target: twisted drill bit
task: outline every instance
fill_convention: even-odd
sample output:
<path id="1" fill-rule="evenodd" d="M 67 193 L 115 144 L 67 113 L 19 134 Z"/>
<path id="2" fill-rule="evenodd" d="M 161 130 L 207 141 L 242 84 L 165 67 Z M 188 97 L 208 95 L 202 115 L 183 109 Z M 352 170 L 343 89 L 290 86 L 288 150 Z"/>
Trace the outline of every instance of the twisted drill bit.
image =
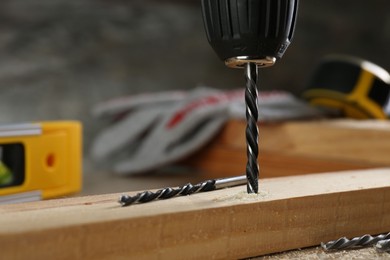
<path id="1" fill-rule="evenodd" d="M 230 187 L 241 185 L 245 184 L 246 180 L 246 176 L 238 176 L 229 178 L 208 180 L 197 184 L 193 185 L 189 183 L 181 187 L 175 188 L 170 187 L 158 190 L 156 192 L 146 191 L 138 193 L 135 196 L 121 195 L 118 201 L 122 206 L 128 206 L 133 204 L 150 202 L 156 200 L 161 200 L 168 199 L 179 196 L 184 196 L 189 195 L 200 192 L 204 192 Z"/>
<path id="2" fill-rule="evenodd" d="M 259 168 L 257 159 L 258 157 L 258 126 L 257 128 L 258 113 L 257 98 L 258 94 L 257 90 L 258 70 L 257 65 L 250 62 L 246 64 L 245 70 L 246 88 L 245 92 L 246 112 L 247 125 L 246 130 L 247 154 L 246 176 L 247 178 L 247 193 L 258 193 L 258 188 Z"/>
<path id="3" fill-rule="evenodd" d="M 367 234 L 360 237 L 356 237 L 351 239 L 347 239 L 346 237 L 339 238 L 338 240 L 332 241 L 325 243 L 321 243 L 322 248 L 326 251 L 333 250 L 341 250 L 354 248 L 361 247 L 365 247 L 370 246 L 375 244 L 379 241 L 390 239 L 390 233 L 386 233 L 388 234 L 382 234 L 375 236 L 367 235 Z"/>
<path id="4" fill-rule="evenodd" d="M 376 250 L 379 252 L 390 252 L 390 239 L 386 239 L 378 241 L 376 245 L 375 246 Z"/>

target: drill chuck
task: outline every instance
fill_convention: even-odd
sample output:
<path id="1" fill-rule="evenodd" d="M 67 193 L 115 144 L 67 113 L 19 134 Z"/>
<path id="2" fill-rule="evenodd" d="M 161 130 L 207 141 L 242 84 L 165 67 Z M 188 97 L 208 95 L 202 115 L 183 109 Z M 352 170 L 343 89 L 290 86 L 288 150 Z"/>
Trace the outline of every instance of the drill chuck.
<path id="1" fill-rule="evenodd" d="M 281 58 L 292 40 L 295 25 L 298 3 L 299 0 L 202 0 L 202 8 L 205 27 L 208 40 L 210 44 L 220 58 L 228 67 L 239 68 L 244 68 L 246 63 L 254 63 L 259 67 L 265 67 L 273 65 L 277 59 Z"/>

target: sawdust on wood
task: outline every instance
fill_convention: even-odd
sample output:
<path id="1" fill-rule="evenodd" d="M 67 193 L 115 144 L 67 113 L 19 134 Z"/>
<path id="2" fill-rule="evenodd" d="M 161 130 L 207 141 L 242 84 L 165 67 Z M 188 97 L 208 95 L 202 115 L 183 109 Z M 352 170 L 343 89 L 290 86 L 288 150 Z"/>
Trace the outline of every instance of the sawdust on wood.
<path id="1" fill-rule="evenodd" d="M 238 193 L 230 195 L 226 195 L 221 197 L 216 198 L 215 201 L 242 201 L 240 202 L 249 201 L 247 202 L 254 201 L 259 201 L 265 199 L 269 196 L 269 192 L 264 190 L 262 190 L 257 193 L 253 193 L 249 194 L 245 191 L 242 191 Z"/>

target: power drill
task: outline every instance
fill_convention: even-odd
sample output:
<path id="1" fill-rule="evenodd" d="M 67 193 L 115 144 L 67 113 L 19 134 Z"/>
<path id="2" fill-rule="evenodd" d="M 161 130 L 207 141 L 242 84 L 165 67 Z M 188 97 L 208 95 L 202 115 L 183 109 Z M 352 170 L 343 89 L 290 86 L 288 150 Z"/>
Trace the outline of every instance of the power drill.
<path id="1" fill-rule="evenodd" d="M 208 40 L 212 47 L 220 58 L 230 68 L 245 68 L 246 89 L 245 93 L 247 128 L 246 127 L 247 157 L 248 159 L 246 168 L 247 188 L 247 193 L 258 193 L 258 188 L 259 168 L 257 159 L 258 155 L 258 133 L 257 122 L 258 118 L 257 97 L 258 68 L 272 66 L 279 59 L 283 56 L 292 39 L 295 25 L 298 5 L 298 0 L 201 0 L 204 23 Z"/>

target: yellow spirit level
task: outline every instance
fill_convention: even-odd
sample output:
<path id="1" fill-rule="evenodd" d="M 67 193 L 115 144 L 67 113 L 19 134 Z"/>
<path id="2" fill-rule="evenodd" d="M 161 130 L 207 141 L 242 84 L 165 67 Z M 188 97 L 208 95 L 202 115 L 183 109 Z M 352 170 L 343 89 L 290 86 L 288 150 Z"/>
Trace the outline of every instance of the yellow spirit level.
<path id="1" fill-rule="evenodd" d="M 81 136 L 82 128 L 80 123 L 75 121 L 50 121 L 52 122 L 31 123 L 0 126 L 0 200 L 6 200 L 7 195 L 18 196 L 26 196 L 26 194 L 39 195 L 44 199 L 57 197 L 77 192 L 81 189 L 81 177 L 82 140 Z"/>

